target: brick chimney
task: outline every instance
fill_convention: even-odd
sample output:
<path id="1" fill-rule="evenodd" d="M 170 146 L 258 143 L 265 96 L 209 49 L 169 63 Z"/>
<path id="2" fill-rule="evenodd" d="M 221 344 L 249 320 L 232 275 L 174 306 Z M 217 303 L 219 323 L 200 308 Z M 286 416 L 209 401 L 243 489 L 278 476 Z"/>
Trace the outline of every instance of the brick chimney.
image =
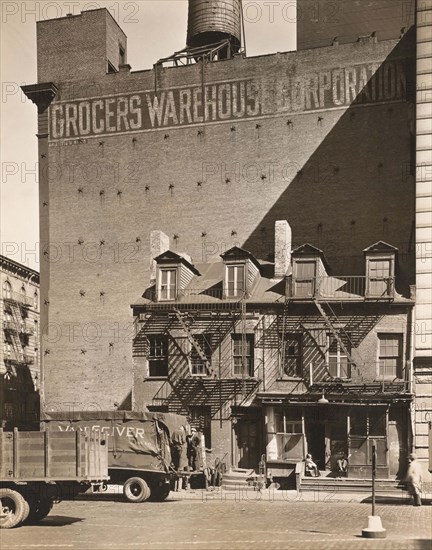
<path id="1" fill-rule="evenodd" d="M 275 278 L 284 277 L 287 273 L 291 263 L 292 233 L 290 226 L 286 220 L 280 220 L 275 222 Z"/>
<path id="2" fill-rule="evenodd" d="M 155 230 L 150 232 L 150 278 L 153 282 L 156 278 L 156 263 L 153 259 L 161 254 L 169 250 L 170 242 L 169 237 L 163 232 L 159 230 Z"/>

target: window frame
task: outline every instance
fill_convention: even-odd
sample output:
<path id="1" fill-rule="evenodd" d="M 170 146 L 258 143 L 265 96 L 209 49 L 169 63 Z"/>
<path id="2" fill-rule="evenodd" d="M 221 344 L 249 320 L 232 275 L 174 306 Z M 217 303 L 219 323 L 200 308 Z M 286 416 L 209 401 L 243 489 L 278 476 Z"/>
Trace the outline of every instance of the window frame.
<path id="1" fill-rule="evenodd" d="M 230 263 L 226 264 L 225 271 L 225 291 L 224 293 L 226 298 L 236 298 L 242 296 L 246 291 L 247 269 L 246 262 L 239 262 L 235 263 Z M 239 279 L 238 272 L 240 268 L 243 270 L 242 287 L 240 288 L 238 283 Z M 230 272 L 232 269 L 234 273 L 233 282 L 233 290 L 231 294 L 230 290 Z"/>
<path id="2" fill-rule="evenodd" d="M 149 344 L 147 359 L 148 365 L 148 378 L 156 379 L 157 378 L 167 378 L 169 370 L 169 345 L 168 336 L 163 334 L 156 334 L 147 336 Z M 159 346 L 162 353 L 158 354 L 152 355 L 152 346 L 154 346 L 157 339 L 161 341 Z M 157 368 L 159 363 L 159 369 L 164 368 L 163 372 L 152 373 L 152 368 Z M 157 348 L 153 348 L 154 352 Z"/>
<path id="3" fill-rule="evenodd" d="M 235 378 L 243 377 L 250 378 L 254 378 L 255 373 L 254 371 L 255 367 L 254 363 L 255 335 L 252 333 L 246 333 L 245 336 L 246 349 L 245 353 L 246 367 L 246 373 L 236 373 L 236 359 L 240 359 L 240 367 L 243 357 L 242 345 L 243 337 L 242 333 L 231 333 L 231 346 L 232 368 L 232 376 Z M 236 353 L 236 344 L 238 341 L 240 348 L 240 354 Z"/>
<path id="4" fill-rule="evenodd" d="M 283 337 L 283 347 L 282 352 L 281 371 L 281 378 L 302 378 L 303 372 L 303 337 L 302 333 L 298 332 L 292 332 L 286 333 Z M 287 356 L 286 351 L 288 346 L 288 342 L 290 339 L 295 340 L 298 347 L 298 355 L 291 355 Z M 286 365 L 287 359 L 296 359 L 295 373 L 288 373 L 286 370 Z M 282 335 L 279 336 L 282 342 Z"/>
<path id="5" fill-rule="evenodd" d="M 394 255 L 382 255 L 366 256 L 366 297 L 375 298 L 389 298 L 393 296 L 394 290 L 394 276 L 395 262 Z M 388 274 L 379 276 L 373 273 L 380 271 L 372 267 L 379 263 L 388 262 Z M 375 286 L 381 282 L 385 287 L 385 291 L 383 292 L 374 291 Z"/>
<path id="6" fill-rule="evenodd" d="M 174 301 L 177 299 L 178 291 L 178 266 L 165 266 L 158 268 L 158 301 L 168 302 L 170 301 Z M 166 285 L 163 285 L 163 274 L 167 273 L 167 281 Z M 171 282 L 171 279 L 173 272 L 175 275 L 175 279 L 174 286 Z M 166 290 L 167 294 L 166 297 L 163 297 L 163 293 L 164 291 L 163 286 L 166 286 Z"/>
<path id="7" fill-rule="evenodd" d="M 404 346 L 404 334 L 400 332 L 379 332 L 377 335 L 378 342 L 377 351 L 377 376 L 379 380 L 386 380 L 403 379 L 403 368 Z M 385 338 L 398 340 L 398 355 L 384 355 L 382 352 L 382 343 Z M 384 374 L 382 371 L 381 361 L 384 359 L 393 359 L 396 358 L 395 372 L 394 376 L 392 375 L 385 374 L 386 370 L 390 367 L 384 367 Z"/>
<path id="8" fill-rule="evenodd" d="M 12 284 L 7 279 L 3 281 L 2 289 L 3 287 L 4 297 L 6 299 L 10 299 L 12 298 L 13 290 Z"/>
<path id="9" fill-rule="evenodd" d="M 349 358 L 344 351 L 341 346 L 338 340 L 331 333 L 327 333 L 326 361 L 328 367 L 329 373 L 332 377 L 343 380 L 347 380 L 352 378 L 351 367 L 351 363 Z M 336 376 L 333 376 L 331 373 L 330 357 L 336 357 Z M 342 377 L 341 372 L 341 358 L 346 358 L 346 363 L 347 375 Z M 349 342 L 344 343 L 350 354 L 351 352 L 351 344 L 349 340 L 349 333 L 347 336 Z M 330 351 L 331 347 L 334 343 L 337 345 L 336 355 Z"/>
<path id="10" fill-rule="evenodd" d="M 189 364 L 189 368 L 191 376 L 196 377 L 204 377 L 208 376 L 208 373 L 206 367 L 199 356 L 194 346 L 190 344 Z M 197 342 L 206 356 L 208 360 L 209 366 L 211 366 L 212 355 L 211 340 L 211 334 L 203 333 L 197 333 L 192 336 Z M 199 364 L 203 372 L 194 372 L 194 367 Z"/>
<path id="11" fill-rule="evenodd" d="M 310 298 L 316 296 L 318 269 L 318 263 L 317 259 L 313 258 L 293 258 L 293 268 L 293 293 L 294 297 L 299 298 Z M 298 269 L 300 264 L 308 264 L 314 266 L 314 275 L 311 277 L 298 277 Z M 300 284 L 310 284 L 311 293 L 307 293 L 303 291 L 300 293 L 298 286 Z"/>

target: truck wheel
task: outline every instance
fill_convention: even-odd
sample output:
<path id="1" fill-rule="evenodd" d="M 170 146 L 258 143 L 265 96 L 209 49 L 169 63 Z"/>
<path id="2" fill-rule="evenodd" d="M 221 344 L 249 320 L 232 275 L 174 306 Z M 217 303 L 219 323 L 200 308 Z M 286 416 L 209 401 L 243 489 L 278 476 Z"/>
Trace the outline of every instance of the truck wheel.
<path id="1" fill-rule="evenodd" d="M 0 516 L 0 529 L 7 529 L 15 527 L 20 524 L 23 520 L 24 515 L 27 509 L 25 500 L 21 494 L 11 489 L 6 488 L 4 489 L 0 489 L 0 499 L 1 503 Z"/>
<path id="2" fill-rule="evenodd" d="M 150 499 L 153 501 L 160 502 L 166 500 L 169 495 L 170 491 L 170 487 L 169 486 L 167 486 L 162 487 L 156 487 L 152 488 L 151 495 Z"/>
<path id="3" fill-rule="evenodd" d="M 30 503 L 30 511 L 28 515 L 27 522 L 30 523 L 35 523 L 40 521 L 46 517 L 52 509 L 53 505 L 52 501 L 48 498 L 44 498 Z"/>
<path id="4" fill-rule="evenodd" d="M 145 501 L 150 498 L 150 489 L 148 485 L 145 480 L 139 477 L 132 477 L 127 480 L 124 484 L 123 488 L 123 492 L 126 499 L 130 502 L 137 503 Z"/>

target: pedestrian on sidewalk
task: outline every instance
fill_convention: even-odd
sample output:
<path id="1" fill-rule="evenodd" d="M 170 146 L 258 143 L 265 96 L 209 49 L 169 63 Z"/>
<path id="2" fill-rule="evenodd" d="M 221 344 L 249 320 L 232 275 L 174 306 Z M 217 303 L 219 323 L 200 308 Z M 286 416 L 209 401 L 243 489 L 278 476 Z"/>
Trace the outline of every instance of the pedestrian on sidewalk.
<path id="1" fill-rule="evenodd" d="M 419 463 L 415 454 L 410 454 L 408 458 L 409 463 L 406 476 L 407 487 L 409 492 L 414 498 L 414 506 L 421 506 L 422 504 L 421 496 L 422 490 L 422 476 L 421 467 Z"/>

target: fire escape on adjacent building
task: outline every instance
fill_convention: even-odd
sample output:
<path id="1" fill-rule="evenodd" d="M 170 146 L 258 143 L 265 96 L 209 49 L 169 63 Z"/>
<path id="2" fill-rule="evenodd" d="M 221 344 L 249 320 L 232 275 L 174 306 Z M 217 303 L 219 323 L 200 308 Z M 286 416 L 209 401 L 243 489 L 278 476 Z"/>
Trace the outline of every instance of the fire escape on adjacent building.
<path id="1" fill-rule="evenodd" d="M 34 356 L 28 353 L 29 343 L 29 339 L 34 333 L 34 327 L 29 324 L 28 314 L 29 308 L 33 306 L 34 298 L 26 295 L 25 292 L 19 293 L 8 290 L 4 292 L 3 300 L 4 302 L 4 315 L 3 326 L 5 346 L 4 360 L 7 371 L 7 378 L 10 378 L 13 374 L 17 372 L 17 367 L 24 366 L 31 366 L 34 362 Z"/>

